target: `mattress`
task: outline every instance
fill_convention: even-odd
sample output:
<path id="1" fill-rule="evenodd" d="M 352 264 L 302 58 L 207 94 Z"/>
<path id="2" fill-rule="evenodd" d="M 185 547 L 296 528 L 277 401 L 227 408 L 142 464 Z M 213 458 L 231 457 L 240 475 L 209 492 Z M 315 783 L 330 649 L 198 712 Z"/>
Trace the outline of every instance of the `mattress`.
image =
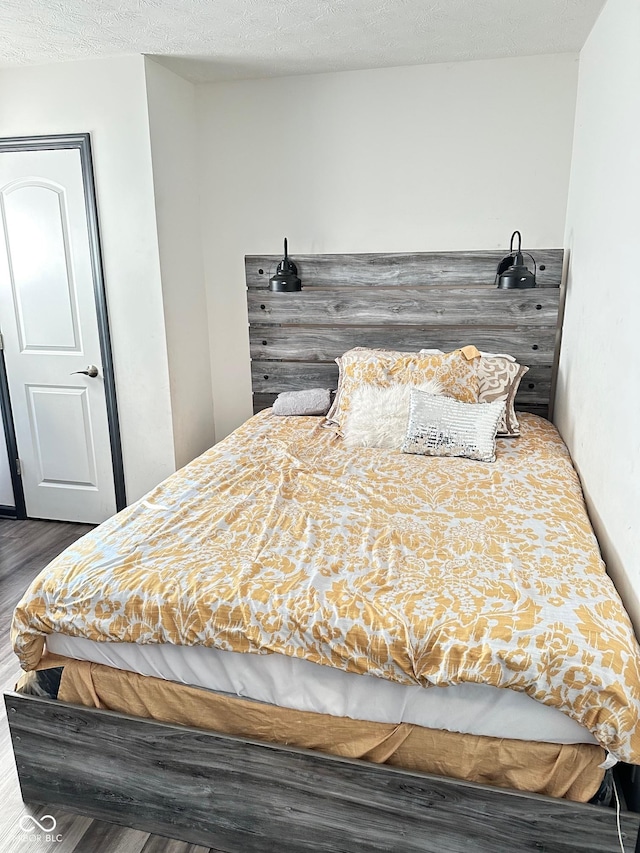
<path id="1" fill-rule="evenodd" d="M 25 670 L 38 667 L 48 635 L 59 634 L 104 644 L 200 647 L 265 659 L 277 655 L 385 683 L 426 690 L 485 685 L 527 697 L 574 720 L 618 759 L 640 764 L 640 652 L 628 617 L 602 563 L 575 470 L 553 425 L 530 414 L 521 417 L 521 438 L 498 440 L 495 464 L 452 458 L 428 458 L 379 449 L 349 448 L 317 418 L 277 418 L 265 410 L 148 494 L 64 551 L 36 578 L 16 608 L 12 628 L 13 645 Z"/>
<path id="2" fill-rule="evenodd" d="M 262 656 L 223 651 L 207 647 L 99 642 L 52 633 L 46 640 L 49 652 L 118 669 L 246 698 L 293 710 L 382 723 L 407 723 L 433 729 L 498 738 L 564 744 L 598 742 L 589 731 L 556 709 L 537 702 L 525 694 L 481 684 L 462 684 L 449 687 L 425 687 L 399 684 L 370 676 L 353 674 L 304 660 L 276 654 Z"/>

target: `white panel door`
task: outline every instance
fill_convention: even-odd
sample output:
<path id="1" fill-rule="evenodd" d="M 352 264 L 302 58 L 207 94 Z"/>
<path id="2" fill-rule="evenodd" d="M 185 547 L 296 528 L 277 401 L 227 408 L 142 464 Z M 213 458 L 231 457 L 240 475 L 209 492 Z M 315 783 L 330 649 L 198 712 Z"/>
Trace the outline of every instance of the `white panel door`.
<path id="1" fill-rule="evenodd" d="M 100 523 L 115 512 L 116 506 L 108 421 L 101 358 L 80 154 L 78 149 L 0 152 L 0 322 L 28 517 Z"/>
<path id="2" fill-rule="evenodd" d="M 15 503 L 9 465 L 8 453 L 2 423 L 0 418 L 0 507 L 7 507 L 11 508 L 15 507 Z"/>

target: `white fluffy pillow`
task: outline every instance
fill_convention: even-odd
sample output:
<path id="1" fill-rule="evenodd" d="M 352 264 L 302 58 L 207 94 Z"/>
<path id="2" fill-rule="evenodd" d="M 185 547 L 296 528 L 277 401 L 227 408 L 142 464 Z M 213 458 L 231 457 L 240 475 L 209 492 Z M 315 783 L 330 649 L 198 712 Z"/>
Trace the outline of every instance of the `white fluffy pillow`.
<path id="1" fill-rule="evenodd" d="M 442 384 L 437 380 L 431 380 L 417 385 L 401 384 L 384 387 L 367 383 L 363 384 L 353 392 L 351 405 L 341 429 L 344 440 L 348 446 L 377 447 L 401 450 L 405 438 L 408 422 L 411 390 L 416 389 L 433 394 L 442 394 Z"/>

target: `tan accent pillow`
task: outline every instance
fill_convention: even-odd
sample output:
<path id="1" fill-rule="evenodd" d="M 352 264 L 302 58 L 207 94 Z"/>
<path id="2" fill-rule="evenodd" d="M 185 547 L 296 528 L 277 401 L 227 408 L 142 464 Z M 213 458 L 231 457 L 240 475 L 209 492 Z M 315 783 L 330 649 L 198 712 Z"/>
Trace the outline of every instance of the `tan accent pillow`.
<path id="1" fill-rule="evenodd" d="M 521 434 L 514 406 L 515 399 L 521 379 L 530 368 L 518 364 L 512 355 L 505 354 L 497 354 L 480 352 L 481 357 L 478 362 L 479 393 L 477 402 L 492 402 L 496 400 L 505 400 L 505 413 L 499 424 L 497 433 L 498 437 L 517 437 Z M 437 350 L 420 350 L 421 354 L 440 352 Z"/>
<path id="2" fill-rule="evenodd" d="M 505 412 L 498 426 L 497 435 L 503 437 L 516 437 L 520 435 L 519 425 L 514 406 L 515 397 L 521 380 L 529 368 L 502 356 L 486 355 L 479 359 L 478 366 L 478 375 L 479 385 L 478 402 L 492 402 L 500 400 L 505 402 Z"/>
<path id="3" fill-rule="evenodd" d="M 476 367 L 479 354 L 474 346 L 444 354 L 422 355 L 415 352 L 400 352 L 388 350 L 376 350 L 359 347 L 350 350 L 336 360 L 340 369 L 340 376 L 335 400 L 327 416 L 328 421 L 341 425 L 351 406 L 353 393 L 363 382 L 385 388 L 397 384 L 419 385 L 436 379 L 442 385 L 442 393 L 464 402 L 477 402 L 479 385 Z"/>

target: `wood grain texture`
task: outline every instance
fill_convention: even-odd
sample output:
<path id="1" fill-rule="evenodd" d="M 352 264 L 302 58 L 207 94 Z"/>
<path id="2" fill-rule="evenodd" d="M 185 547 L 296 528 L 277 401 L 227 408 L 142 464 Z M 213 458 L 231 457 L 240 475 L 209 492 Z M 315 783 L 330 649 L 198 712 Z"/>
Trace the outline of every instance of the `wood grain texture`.
<path id="1" fill-rule="evenodd" d="M 209 853 L 209 848 L 183 842 L 176 840 L 154 835 L 150 835 L 147 842 L 143 848 L 142 853 Z M 216 853 L 216 851 L 211 851 L 211 853 Z"/>
<path id="2" fill-rule="evenodd" d="M 291 362 L 270 361 L 272 362 L 254 361 L 252 365 L 252 383 L 255 394 L 264 394 L 318 387 L 333 389 L 337 388 L 338 374 L 338 365 L 334 362 L 295 362 L 295 371 Z M 551 377 L 551 365 L 532 367 L 521 382 L 517 398 L 518 402 L 545 405 L 549 397 Z"/>
<path id="3" fill-rule="evenodd" d="M 74 848 L 74 853 L 93 853 L 98 849 L 113 851 L 120 853 L 143 853 L 150 836 L 148 832 L 138 830 L 106 822 L 92 820 L 90 824 L 79 840 Z"/>
<path id="4" fill-rule="evenodd" d="M 336 388 L 337 372 L 329 363 L 353 346 L 410 350 L 433 348 L 449 351 L 470 343 L 487 352 L 507 352 L 532 369 L 521 386 L 515 405 L 548 416 L 554 390 L 560 343 L 558 323 L 564 250 L 537 250 L 536 257 L 545 268 L 541 271 L 538 289 L 499 291 L 494 285 L 494 272 L 503 252 L 456 252 L 409 254 L 309 255 L 295 257 L 304 282 L 302 292 L 289 294 L 272 293 L 265 287 L 279 259 L 275 256 L 247 256 L 245 260 L 254 406 L 254 413 L 270 404 L 277 393 L 316 386 Z"/>
<path id="5" fill-rule="evenodd" d="M 417 253 L 292 255 L 304 287 L 351 286 L 366 286 L 371 287 L 405 285 L 493 285 L 498 262 L 507 254 L 507 250 Z M 559 287 L 562 275 L 563 249 L 534 249 L 532 253 L 538 265 L 537 283 L 539 288 Z M 246 281 L 249 288 L 267 288 L 269 279 L 274 274 L 281 255 L 245 256 Z"/>
<path id="6" fill-rule="evenodd" d="M 254 414 L 272 406 L 278 394 L 271 394 L 261 393 L 253 395 Z M 548 418 L 548 407 L 545 405 L 541 405 L 523 402 L 517 405 L 516 410 L 522 412 L 529 412 L 540 416 L 541 417 Z"/>
<path id="7" fill-rule="evenodd" d="M 400 287 L 367 289 L 351 287 L 311 289 L 286 294 L 248 290 L 247 294 L 249 323 L 311 325 L 379 325 L 383 324 L 481 327 L 485 326 L 510 328 L 517 326 L 555 327 L 558 311 L 559 293 L 557 289 L 500 291 L 492 287 Z"/>
<path id="8" fill-rule="evenodd" d="M 412 326 L 285 326 L 252 324 L 250 331 L 251 358 L 256 360 L 331 361 L 353 347 L 359 346 L 411 351 L 418 351 L 423 348 L 438 349 L 448 352 L 466 344 L 475 344 L 481 351 L 512 354 L 521 365 L 549 365 L 554 350 L 556 327 L 518 327 L 503 329 Z"/>
<path id="9" fill-rule="evenodd" d="M 377 853 L 464 853 L 511 853 L 515 850 L 561 853 L 613 853 L 617 848 L 614 813 L 607 809 L 496 789 L 291 748 L 273 746 L 212 733 L 14 694 L 5 696 L 22 789 L 25 797 L 160 835 L 177 836 L 190 843 L 217 847 L 230 853 Z M 633 851 L 640 816 L 624 813 L 622 820 L 626 851 Z"/>

